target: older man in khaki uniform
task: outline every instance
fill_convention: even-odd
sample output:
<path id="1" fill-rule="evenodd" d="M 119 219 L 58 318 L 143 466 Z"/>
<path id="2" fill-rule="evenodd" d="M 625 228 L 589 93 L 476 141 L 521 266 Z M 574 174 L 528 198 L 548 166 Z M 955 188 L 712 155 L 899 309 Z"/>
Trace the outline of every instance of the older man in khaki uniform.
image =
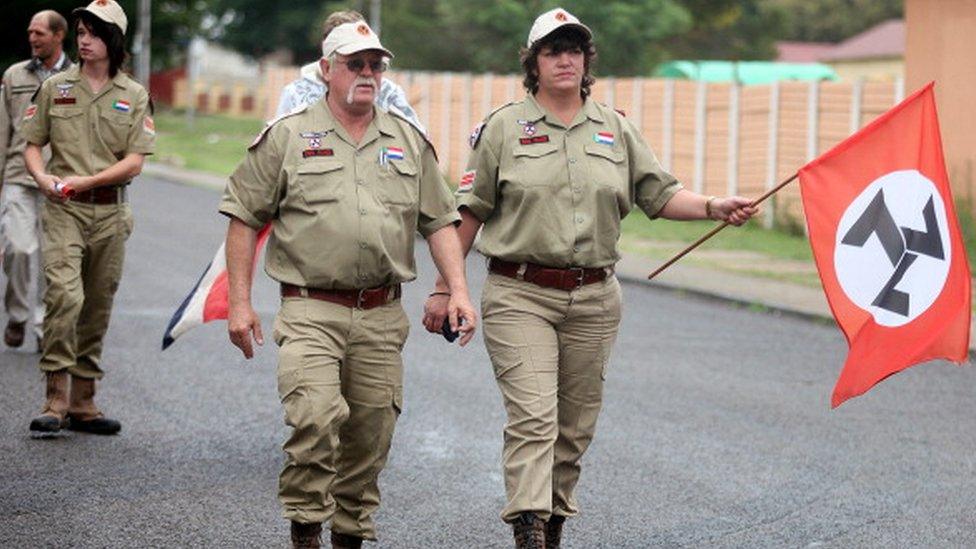
<path id="1" fill-rule="evenodd" d="M 81 63 L 45 81 L 25 113 L 22 132 L 27 144 L 24 155 L 30 173 L 48 199 L 44 204 L 42 254 L 46 280 L 44 334 L 40 368 L 46 375 L 46 400 L 42 414 L 30 422 L 30 431 L 36 436 L 51 436 L 66 426 L 74 430 L 98 434 L 115 434 L 122 428 L 118 421 L 104 417 L 94 403 L 95 383 L 103 377 L 101 359 L 104 336 L 108 328 L 114 296 L 121 280 L 126 242 L 133 228 L 132 212 L 126 198 L 129 182 L 140 173 L 145 156 L 154 152 L 155 134 L 147 90 L 121 71 L 122 46 L 128 18 L 114 0 L 96 0 L 85 8 L 75 9 Z M 45 166 L 39 153 L 45 144 L 51 145 L 51 159 Z"/>
<path id="2" fill-rule="evenodd" d="M 46 10 L 33 15 L 28 28 L 28 36 L 32 52 L 32 59 L 12 65 L 3 75 L 0 91 L 0 185 L 4 186 L 0 199 L 0 240 L 3 246 L 3 266 L 7 281 L 4 303 L 8 316 L 8 323 L 4 331 L 4 343 L 10 347 L 20 347 L 24 341 L 27 322 L 32 322 L 39 352 L 44 311 L 43 302 L 43 280 L 40 267 L 41 210 L 45 199 L 25 167 L 23 156 L 25 144 L 21 131 L 24 112 L 43 81 L 72 65 L 61 47 L 68 27 L 64 17 L 54 11 Z M 30 296 L 31 281 L 36 281 L 36 299 Z M 49 150 L 44 150 L 45 161 L 50 157 Z"/>
<path id="3" fill-rule="evenodd" d="M 381 498 L 376 480 L 385 463 L 402 401 L 402 349 L 410 326 L 400 303 L 400 284 L 416 278 L 413 251 L 415 230 L 428 239 L 433 257 L 451 292 L 451 323 L 458 328 L 458 314 L 464 318 L 462 344 L 472 337 L 477 318 L 469 301 L 455 224 L 459 220 L 450 192 L 440 174 L 433 150 L 422 134 L 406 120 L 372 105 L 390 54 L 365 22 L 336 26 L 323 43 L 322 73 L 329 87 L 325 99 L 274 121 L 256 140 L 228 183 L 219 211 L 231 217 L 226 244 L 230 286 L 229 332 L 232 342 L 252 357 L 251 337 L 262 343 L 260 324 L 250 304 L 250 270 L 257 230 L 270 221 L 274 228 L 266 252 L 266 273 L 281 284 L 282 303 L 274 325 L 274 341 L 279 345 L 278 390 L 292 434 L 283 445 L 287 460 L 280 476 L 279 496 L 295 547 L 319 547 L 321 523 L 331 520 L 333 547 L 359 547 L 364 539 L 376 539 L 373 515 Z"/>

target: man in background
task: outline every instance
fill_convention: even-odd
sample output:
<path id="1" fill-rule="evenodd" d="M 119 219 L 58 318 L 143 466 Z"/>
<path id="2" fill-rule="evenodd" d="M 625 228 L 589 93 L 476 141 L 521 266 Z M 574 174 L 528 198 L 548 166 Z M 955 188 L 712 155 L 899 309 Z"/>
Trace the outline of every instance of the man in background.
<path id="1" fill-rule="evenodd" d="M 4 342 L 8 347 L 19 348 L 24 342 L 27 323 L 30 319 L 39 349 L 44 312 L 43 297 L 43 275 L 40 266 L 41 211 L 45 198 L 26 169 L 23 157 L 26 142 L 21 134 L 24 112 L 43 81 L 71 66 L 71 62 L 64 53 L 62 44 L 67 30 L 67 23 L 64 17 L 55 11 L 45 10 L 33 15 L 27 30 L 32 55 L 31 59 L 14 64 L 3 74 L 0 90 L 0 190 L 0 232 L 2 236 L 3 267 L 7 280 L 4 296 L 4 305 L 9 319 L 4 331 Z M 30 296 L 31 280 L 36 280 L 35 296 Z M 49 157 L 49 150 L 44 150 L 45 163 Z"/>
<path id="2" fill-rule="evenodd" d="M 326 85 L 323 79 L 319 62 L 316 61 L 303 66 L 300 73 L 300 78 L 288 84 L 282 91 L 276 115 L 281 116 L 290 112 L 299 107 L 315 103 L 325 95 Z M 426 133 L 415 112 L 408 102 L 404 90 L 390 79 L 383 77 L 376 98 L 376 104 L 386 110 L 394 109 L 422 132 Z M 324 41 L 335 27 L 342 24 L 364 21 L 364 17 L 359 12 L 351 11 L 337 11 L 330 14 L 324 23 L 322 40 Z"/>

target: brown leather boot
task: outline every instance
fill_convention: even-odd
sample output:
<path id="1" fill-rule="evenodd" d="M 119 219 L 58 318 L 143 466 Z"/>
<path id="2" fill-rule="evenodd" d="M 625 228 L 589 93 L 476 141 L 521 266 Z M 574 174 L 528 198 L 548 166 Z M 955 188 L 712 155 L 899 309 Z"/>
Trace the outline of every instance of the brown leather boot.
<path id="1" fill-rule="evenodd" d="M 561 541 L 561 536 L 563 524 L 565 521 L 566 517 L 557 515 L 552 515 L 549 520 L 545 523 L 545 543 L 546 549 L 559 549 Z"/>
<path id="2" fill-rule="evenodd" d="M 516 549 L 546 549 L 545 534 L 545 522 L 535 514 L 530 512 L 524 512 L 512 523 Z"/>
<path id="3" fill-rule="evenodd" d="M 69 406 L 68 386 L 69 380 L 68 373 L 64 370 L 56 372 L 49 372 L 45 373 L 46 381 L 46 399 L 42 414 L 31 421 L 29 428 L 33 437 L 40 438 L 54 436 L 65 426 L 67 413 Z"/>
<path id="4" fill-rule="evenodd" d="M 291 521 L 291 540 L 293 549 L 320 549 L 321 523 L 302 523 L 295 521 Z"/>
<path id="5" fill-rule="evenodd" d="M 95 393 L 95 380 L 83 378 L 76 376 L 71 376 L 70 405 L 68 411 L 68 428 L 75 431 L 104 435 L 114 435 L 120 431 L 122 425 L 117 420 L 106 418 L 98 409 L 93 400 Z"/>
<path id="6" fill-rule="evenodd" d="M 332 531 L 331 534 L 331 542 L 333 549 L 361 549 L 363 538 L 351 535 L 339 533 Z"/>

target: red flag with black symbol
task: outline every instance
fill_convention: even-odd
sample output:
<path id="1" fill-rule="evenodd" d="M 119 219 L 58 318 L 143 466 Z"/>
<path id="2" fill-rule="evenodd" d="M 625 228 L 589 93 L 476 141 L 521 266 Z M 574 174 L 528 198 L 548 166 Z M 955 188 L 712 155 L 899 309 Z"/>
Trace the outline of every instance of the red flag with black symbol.
<path id="1" fill-rule="evenodd" d="M 932 82 L 846 140 L 799 170 L 802 197 L 814 258 L 832 311 L 851 348 L 832 395 L 832 408 L 863 393 L 888 376 L 921 362 L 941 358 L 962 364 L 968 357 L 971 308 L 970 271 L 956 215 L 944 162 Z"/>

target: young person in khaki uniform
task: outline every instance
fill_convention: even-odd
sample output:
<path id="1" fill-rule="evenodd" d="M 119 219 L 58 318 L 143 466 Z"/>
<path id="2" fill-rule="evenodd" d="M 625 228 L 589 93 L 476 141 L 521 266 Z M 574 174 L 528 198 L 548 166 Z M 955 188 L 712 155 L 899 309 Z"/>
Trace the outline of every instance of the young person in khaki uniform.
<path id="1" fill-rule="evenodd" d="M 95 383 L 104 376 L 101 366 L 102 342 L 109 323 L 113 299 L 122 274 L 126 241 L 132 230 L 132 212 L 126 200 L 126 186 L 140 173 L 145 156 L 153 151 L 155 135 L 147 91 L 121 71 L 125 58 L 124 41 L 127 19 L 121 7 L 112 0 L 96 0 L 84 8 L 74 9 L 80 64 L 45 81 L 24 114 L 23 134 L 27 144 L 24 155 L 27 168 L 47 199 L 42 215 L 43 228 L 42 253 L 46 281 L 43 347 L 40 368 L 46 374 L 46 400 L 42 414 L 31 422 L 30 429 L 36 435 L 52 435 L 65 426 L 73 430 L 101 434 L 118 433 L 120 422 L 104 417 L 94 403 Z M 42 159 L 42 147 L 50 142 L 52 156 L 46 167 Z"/>
<path id="2" fill-rule="evenodd" d="M 472 136 L 473 153 L 458 189 L 457 202 L 463 220 L 459 232 L 466 253 L 483 225 L 479 250 L 489 258 L 489 274 L 482 296 L 483 333 L 507 413 L 503 458 L 507 502 L 501 518 L 513 525 L 517 548 L 558 548 L 564 519 L 579 512 L 574 491 L 580 472 L 580 460 L 593 437 L 601 405 L 607 362 L 616 336 L 621 313 L 621 291 L 612 269 L 620 257 L 617 245 L 621 221 L 635 204 L 651 218 L 727 220 L 739 226 L 756 212 L 743 197 L 706 197 L 683 189 L 676 179 L 663 171 L 637 129 L 624 116 L 588 98 L 593 80 L 589 69 L 595 54 L 590 30 L 565 10 L 555 9 L 539 16 L 530 30 L 526 49 L 521 53 L 528 97 L 495 111 Z M 425 327 L 435 332 L 444 317 L 444 290 L 439 280 L 426 306 Z"/>
<path id="3" fill-rule="evenodd" d="M 67 29 L 67 21 L 55 11 L 46 10 L 33 15 L 28 28 L 28 35 L 33 58 L 13 65 L 4 72 L 0 89 L 0 188 L 0 241 L 3 247 L 3 269 L 8 281 L 3 301 L 8 315 L 8 322 L 4 331 L 4 342 L 9 348 L 21 347 L 24 341 L 27 322 L 31 322 L 40 353 L 43 316 L 43 281 L 40 265 L 40 214 L 45 198 L 25 168 L 23 154 L 26 144 L 21 133 L 23 114 L 43 81 L 71 66 L 71 62 L 64 53 L 62 45 Z M 30 296 L 30 285 L 36 280 L 37 298 Z M 49 149 L 44 149 L 44 157 L 49 158 Z"/>
<path id="4" fill-rule="evenodd" d="M 410 326 L 399 301 L 401 284 L 416 278 L 413 250 L 415 230 L 427 238 L 434 260 L 452 295 L 447 306 L 453 328 L 463 316 L 462 345 L 472 337 L 477 318 L 468 297 L 456 224 L 459 218 L 430 146 L 423 134 L 406 120 L 373 105 L 390 54 L 364 21 L 338 25 L 323 42 L 321 69 L 329 90 L 324 99 L 272 122 L 255 141 L 229 181 L 219 211 L 231 218 L 226 243 L 230 290 L 228 326 L 230 339 L 249 358 L 253 356 L 251 340 L 264 343 L 260 323 L 250 304 L 251 272 L 257 230 L 270 222 L 274 225 L 266 250 L 266 273 L 281 284 L 281 306 L 275 321 L 273 338 L 279 347 L 278 392 L 292 433 L 283 446 L 287 458 L 279 480 L 279 499 L 290 522 L 293 547 L 318 547 L 322 523 L 331 520 L 332 547 L 359 547 L 364 539 L 376 540 L 373 514 L 381 502 L 377 479 L 385 463 L 402 401 L 402 349 Z"/>

